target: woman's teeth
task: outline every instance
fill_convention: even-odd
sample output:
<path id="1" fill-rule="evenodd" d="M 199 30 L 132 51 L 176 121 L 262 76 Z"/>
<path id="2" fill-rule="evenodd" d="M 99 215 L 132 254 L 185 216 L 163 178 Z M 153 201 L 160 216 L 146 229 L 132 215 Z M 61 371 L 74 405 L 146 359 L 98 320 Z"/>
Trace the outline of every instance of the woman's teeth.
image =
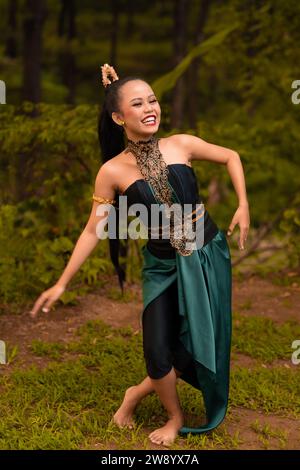
<path id="1" fill-rule="evenodd" d="M 145 126 L 150 126 L 155 124 L 156 123 L 156 119 L 152 118 L 149 119 L 144 121 L 143 120 L 143 124 L 147 125 Z"/>

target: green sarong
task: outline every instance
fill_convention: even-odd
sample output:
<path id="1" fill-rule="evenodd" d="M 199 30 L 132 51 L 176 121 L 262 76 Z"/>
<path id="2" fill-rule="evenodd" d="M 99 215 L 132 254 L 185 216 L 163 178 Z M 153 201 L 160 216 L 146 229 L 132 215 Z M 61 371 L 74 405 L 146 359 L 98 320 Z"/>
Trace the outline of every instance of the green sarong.
<path id="1" fill-rule="evenodd" d="M 143 258 L 142 278 L 143 308 L 140 321 L 141 325 L 143 312 L 148 305 L 177 279 L 179 310 L 182 319 L 179 339 L 193 358 L 191 365 L 184 370 L 180 378 L 202 392 L 206 413 L 206 424 L 195 428 L 183 426 L 178 432 L 182 434 L 193 433 L 197 434 L 212 430 L 222 422 L 226 414 L 228 402 L 229 390 L 230 358 L 232 326 L 232 272 L 230 251 L 224 230 L 219 229 L 216 235 L 205 245 L 195 250 L 188 256 L 182 256 L 176 250 L 176 258 L 162 259 L 152 255 L 145 244 L 142 248 Z M 172 192 L 172 201 L 180 204 L 180 200 L 173 186 L 168 182 Z M 156 202 L 160 204 L 150 183 L 148 183 Z"/>
<path id="2" fill-rule="evenodd" d="M 151 254 L 145 244 L 142 249 L 144 261 L 142 272 L 143 290 L 143 304 L 144 308 L 159 295 L 177 278 L 179 311 L 182 318 L 182 325 L 179 338 L 187 350 L 193 357 L 192 366 L 184 371 L 180 378 L 202 392 L 206 411 L 206 424 L 197 428 L 183 427 L 178 431 L 183 434 L 189 433 L 201 433 L 211 430 L 219 425 L 225 417 L 227 409 L 229 390 L 230 357 L 232 324 L 231 309 L 231 293 L 232 285 L 230 252 L 224 231 L 220 229 L 213 239 L 200 249 L 196 250 L 189 256 L 182 256 L 176 250 L 176 258 L 161 259 Z"/>

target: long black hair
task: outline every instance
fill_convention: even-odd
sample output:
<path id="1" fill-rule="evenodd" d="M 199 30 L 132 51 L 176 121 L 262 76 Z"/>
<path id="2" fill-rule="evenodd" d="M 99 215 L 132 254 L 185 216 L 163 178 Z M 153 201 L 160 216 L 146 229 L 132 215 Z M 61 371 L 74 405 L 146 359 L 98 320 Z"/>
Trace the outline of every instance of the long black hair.
<path id="1" fill-rule="evenodd" d="M 120 90 L 123 85 L 129 81 L 134 80 L 141 80 L 146 82 L 145 78 L 134 76 L 127 76 L 127 77 L 120 79 L 114 81 L 104 89 L 105 95 L 103 105 L 99 116 L 98 125 L 98 133 L 100 148 L 102 156 L 102 163 L 106 162 L 120 153 L 125 149 L 125 134 L 123 126 L 116 124 L 112 118 L 112 112 L 120 112 L 119 104 L 120 100 Z M 109 239 L 110 256 L 117 273 L 120 287 L 123 295 L 124 291 L 123 284 L 126 279 L 126 271 L 119 263 L 119 254 L 125 257 L 127 252 L 128 239 L 124 239 L 126 243 L 124 247 L 120 244 L 119 233 L 119 194 L 117 194 L 115 207 L 116 209 L 116 239 Z"/>

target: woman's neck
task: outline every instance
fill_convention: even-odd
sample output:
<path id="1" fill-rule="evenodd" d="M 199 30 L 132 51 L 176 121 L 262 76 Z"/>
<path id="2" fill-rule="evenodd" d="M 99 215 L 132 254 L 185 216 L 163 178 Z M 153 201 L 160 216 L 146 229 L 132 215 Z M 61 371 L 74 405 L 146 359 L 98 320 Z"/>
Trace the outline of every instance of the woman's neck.
<path id="1" fill-rule="evenodd" d="M 127 138 L 127 141 L 132 143 L 135 144 L 143 144 L 152 143 L 156 138 L 154 134 L 147 139 L 131 138 Z"/>

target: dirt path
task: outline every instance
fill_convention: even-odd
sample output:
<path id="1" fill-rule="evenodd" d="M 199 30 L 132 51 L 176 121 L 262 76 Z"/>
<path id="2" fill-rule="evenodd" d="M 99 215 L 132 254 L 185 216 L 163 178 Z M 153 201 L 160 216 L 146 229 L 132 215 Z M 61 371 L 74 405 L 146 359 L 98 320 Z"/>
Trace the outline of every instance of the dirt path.
<path id="1" fill-rule="evenodd" d="M 126 287 L 133 293 L 135 300 L 128 302 L 120 302 L 110 299 L 107 295 L 105 288 L 95 289 L 94 293 L 81 298 L 78 305 L 70 307 L 58 306 L 49 314 L 41 313 L 33 321 L 26 312 L 20 315 L 0 315 L 0 338 L 12 346 L 18 346 L 18 357 L 9 367 L 11 371 L 16 367 L 25 368 L 32 364 L 43 366 L 47 364 L 47 358 L 38 357 L 31 353 L 29 346 L 33 340 L 40 340 L 50 342 L 68 342 L 74 339 L 76 329 L 90 320 L 101 319 L 113 327 L 131 326 L 136 331 L 140 331 L 139 319 L 142 308 L 142 299 L 140 286 L 135 284 Z M 269 281 L 255 276 L 245 281 L 233 280 L 233 311 L 248 315 L 262 315 L 279 323 L 289 320 L 295 320 L 300 323 L 300 288 L 296 283 L 288 287 L 277 286 Z M 262 424 L 287 431 L 285 449 L 300 449 L 300 425 L 298 421 L 291 418 L 282 417 L 275 415 L 265 415 L 261 412 L 242 408 L 234 408 L 226 422 L 226 430 L 233 434 L 237 432 L 244 443 L 238 448 L 261 449 L 265 448 L 265 443 L 253 429 L 253 422 L 257 419 Z M 237 365 L 247 367 L 251 364 L 252 359 L 238 354 L 238 358 L 231 362 L 233 367 Z M 279 439 L 275 438 L 269 441 L 270 448 L 279 449 L 282 444 Z M 0 372 L 5 373 L 5 366 L 0 366 Z M 100 449 L 99 443 L 94 447 Z"/>

